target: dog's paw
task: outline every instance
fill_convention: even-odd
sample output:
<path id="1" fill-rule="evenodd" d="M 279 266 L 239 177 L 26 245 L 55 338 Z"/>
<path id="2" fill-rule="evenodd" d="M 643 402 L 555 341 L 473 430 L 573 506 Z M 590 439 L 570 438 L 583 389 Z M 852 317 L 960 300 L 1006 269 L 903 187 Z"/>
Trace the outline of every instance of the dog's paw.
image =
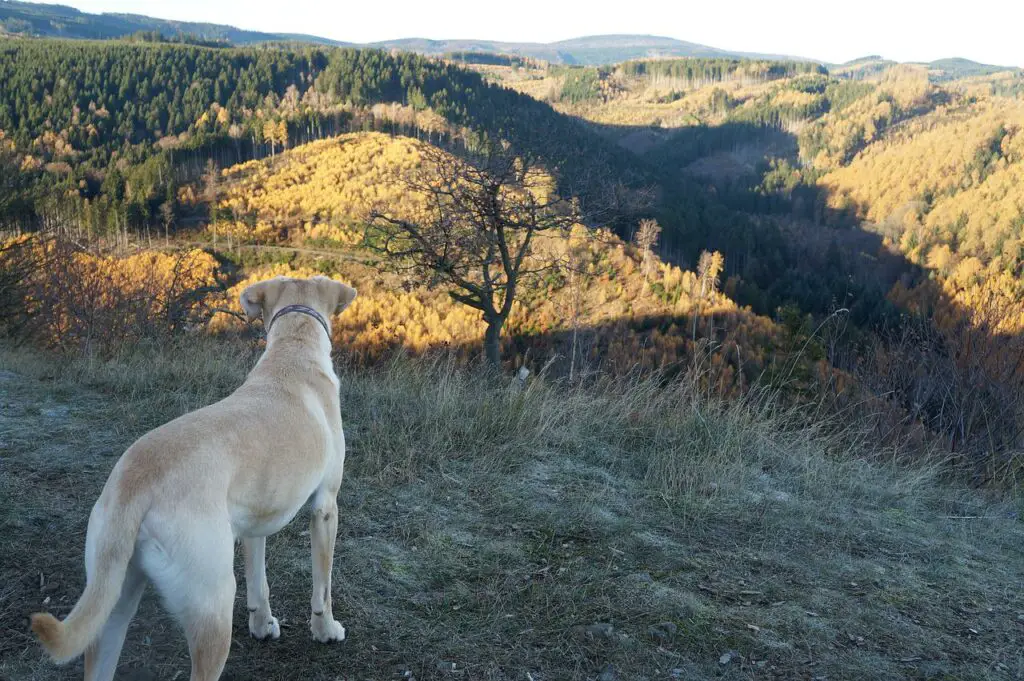
<path id="1" fill-rule="evenodd" d="M 311 629 L 314 640 L 323 643 L 327 643 L 335 641 L 344 641 L 346 634 L 345 628 L 340 623 L 329 616 L 317 615 L 313 615 L 311 621 Z"/>
<path id="2" fill-rule="evenodd" d="M 249 615 L 249 628 L 251 636 L 258 640 L 277 640 L 280 636 L 280 627 L 278 619 L 272 616 L 264 615 L 252 611 Z"/>

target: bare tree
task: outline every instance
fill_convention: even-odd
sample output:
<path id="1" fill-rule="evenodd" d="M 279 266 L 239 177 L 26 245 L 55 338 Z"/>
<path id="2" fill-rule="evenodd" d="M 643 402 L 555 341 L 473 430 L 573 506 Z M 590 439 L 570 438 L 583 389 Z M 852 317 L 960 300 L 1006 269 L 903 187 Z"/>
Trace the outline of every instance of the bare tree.
<path id="1" fill-rule="evenodd" d="M 718 252 L 703 251 L 700 255 L 697 268 L 697 276 L 700 282 L 700 289 L 697 310 L 693 316 L 692 339 L 695 344 L 696 341 L 697 320 L 703 313 L 707 298 L 718 292 L 719 277 L 724 268 L 724 256 Z"/>
<path id="2" fill-rule="evenodd" d="M 421 146 L 422 164 L 399 179 L 407 190 L 426 199 L 426 206 L 417 217 L 403 216 L 389 206 L 370 212 L 364 240 L 368 247 L 387 256 L 385 263 L 398 270 L 414 272 L 427 286 L 446 285 L 453 300 L 479 310 L 486 325 L 484 345 L 486 360 L 493 366 L 500 366 L 500 337 L 523 279 L 552 265 L 531 257 L 537 233 L 568 229 L 580 220 L 578 202 L 557 194 L 553 180 L 534 156 L 515 153 L 506 146 L 490 145 L 484 154 L 470 161 L 456 157 L 434 146 Z"/>
<path id="3" fill-rule="evenodd" d="M 209 208 L 209 223 L 213 233 L 213 246 L 215 250 L 217 246 L 217 228 L 218 216 L 217 203 L 220 196 L 221 186 L 219 172 L 216 163 L 211 159 L 207 159 L 207 161 L 204 172 L 202 176 L 202 199 L 206 201 Z"/>
<path id="4" fill-rule="evenodd" d="M 172 199 L 169 199 L 160 204 L 159 210 L 160 216 L 164 227 L 165 235 L 165 245 L 169 245 L 169 233 L 170 227 L 176 222 L 175 206 Z"/>
<path id="5" fill-rule="evenodd" d="M 654 247 L 656 246 L 661 232 L 661 227 L 655 219 L 645 219 L 640 221 L 638 229 L 635 238 L 635 244 L 641 250 L 642 256 L 642 268 L 646 282 L 648 276 Z"/>

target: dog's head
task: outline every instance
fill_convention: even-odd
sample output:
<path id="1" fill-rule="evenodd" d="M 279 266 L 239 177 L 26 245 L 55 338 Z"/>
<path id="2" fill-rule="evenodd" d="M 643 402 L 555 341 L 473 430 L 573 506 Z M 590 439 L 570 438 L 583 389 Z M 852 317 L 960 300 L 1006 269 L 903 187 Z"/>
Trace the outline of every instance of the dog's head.
<path id="1" fill-rule="evenodd" d="M 306 279 L 301 279 L 278 276 L 272 279 L 252 284 L 244 289 L 240 297 L 240 302 L 249 322 L 261 316 L 267 324 L 277 311 L 288 305 L 303 305 L 312 308 L 328 319 L 333 315 L 342 312 L 355 298 L 357 294 L 356 289 L 324 276 L 316 276 Z"/>

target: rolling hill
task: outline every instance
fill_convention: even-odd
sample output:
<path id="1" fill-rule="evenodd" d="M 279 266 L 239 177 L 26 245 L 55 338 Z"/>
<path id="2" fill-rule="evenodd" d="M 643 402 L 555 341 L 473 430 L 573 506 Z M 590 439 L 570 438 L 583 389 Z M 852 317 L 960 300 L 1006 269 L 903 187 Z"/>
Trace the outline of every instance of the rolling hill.
<path id="1" fill-rule="evenodd" d="M 268 42 L 295 41 L 337 46 L 354 44 L 311 35 L 250 31 L 226 25 L 168 20 L 133 14 L 91 14 L 66 6 L 3 0 L 0 4 L 0 34 L 85 39 L 115 39 L 141 31 L 157 31 L 167 36 L 187 34 L 210 40 L 221 40 L 240 45 Z M 758 55 L 726 50 L 664 37 L 644 35 L 607 35 L 584 37 L 551 43 L 505 42 L 473 39 L 437 40 L 416 37 L 375 42 L 364 46 L 386 49 L 397 49 L 432 55 L 466 51 L 513 54 L 561 64 L 606 64 L 644 57 L 698 57 L 775 58 L 768 55 Z"/>
<path id="2" fill-rule="evenodd" d="M 990 75 L 1005 71 L 1020 71 L 1020 68 L 979 63 L 965 58 L 948 58 L 931 62 L 927 65 L 933 72 L 933 78 L 940 80 L 952 80 L 969 77 Z"/>
<path id="3" fill-rule="evenodd" d="M 430 55 L 442 55 L 454 52 L 477 52 L 507 54 L 543 60 L 553 64 L 574 65 L 597 65 L 612 64 L 633 59 L 683 57 L 723 58 L 781 59 L 790 60 L 799 58 L 732 51 L 666 37 L 647 35 L 596 35 L 548 43 L 506 42 L 466 39 L 462 40 L 433 40 L 414 38 L 385 41 L 373 43 L 373 47 L 408 50 Z"/>

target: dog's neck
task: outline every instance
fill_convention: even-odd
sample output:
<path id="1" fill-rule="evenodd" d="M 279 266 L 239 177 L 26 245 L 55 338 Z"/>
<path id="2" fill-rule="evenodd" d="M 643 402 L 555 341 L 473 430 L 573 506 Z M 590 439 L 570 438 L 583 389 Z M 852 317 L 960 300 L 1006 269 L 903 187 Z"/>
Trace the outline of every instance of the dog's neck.
<path id="1" fill-rule="evenodd" d="M 297 348 L 315 349 L 317 360 L 330 357 L 332 347 L 329 325 L 322 315 L 307 306 L 289 305 L 276 312 L 267 325 L 267 346 L 264 354 L 270 354 L 277 348 L 294 358 L 298 357 Z"/>
<path id="2" fill-rule="evenodd" d="M 299 304 L 291 304 L 283 307 L 274 314 L 267 326 L 267 333 L 268 337 L 271 330 L 275 322 L 280 318 L 285 315 L 293 313 L 308 315 L 317 321 L 321 326 L 327 335 L 328 339 L 331 337 L 330 328 L 325 318 L 317 311 L 311 307 Z"/>

